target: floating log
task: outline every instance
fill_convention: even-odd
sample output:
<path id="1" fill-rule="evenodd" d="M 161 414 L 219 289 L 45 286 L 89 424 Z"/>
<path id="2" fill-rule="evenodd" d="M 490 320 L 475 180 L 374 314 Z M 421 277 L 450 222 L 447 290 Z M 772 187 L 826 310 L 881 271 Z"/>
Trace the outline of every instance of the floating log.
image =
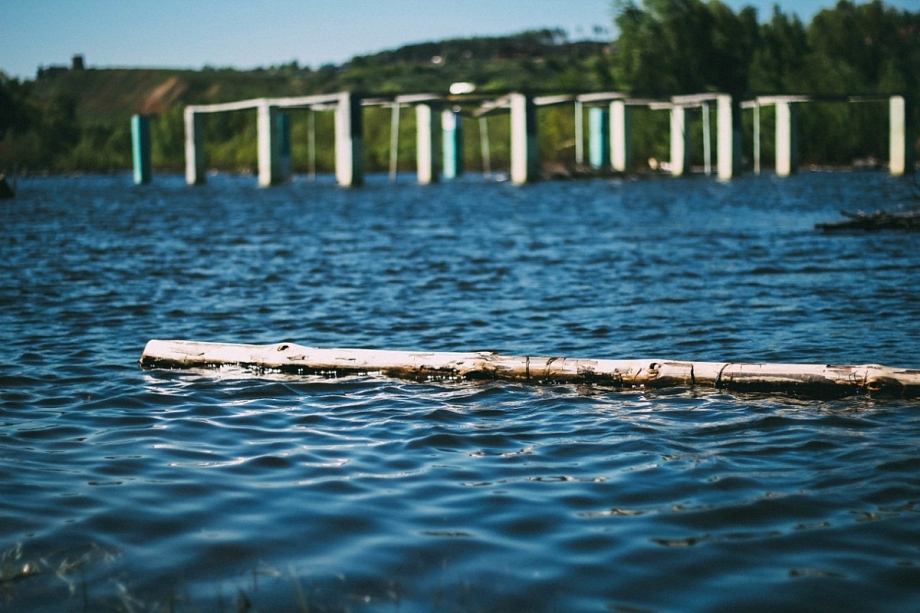
<path id="1" fill-rule="evenodd" d="M 825 233 L 840 232 L 863 231 L 897 230 L 902 231 L 920 231 L 920 209 L 902 212 L 895 212 L 877 211 L 873 213 L 866 213 L 862 212 L 852 213 L 841 211 L 842 215 L 849 218 L 845 221 L 822 224 L 816 224 L 815 228 Z"/>
<path id="2" fill-rule="evenodd" d="M 10 184 L 3 173 L 0 173 L 0 200 L 11 199 L 15 197 L 15 179 L 13 185 Z"/>
<path id="3" fill-rule="evenodd" d="M 847 366 L 839 365 L 775 364 L 643 360 L 577 359 L 561 357 L 506 356 L 491 352 L 422 352 L 308 347 L 290 343 L 267 345 L 228 344 L 174 340 L 150 340 L 139 361 L 142 368 L 188 369 L 193 368 L 215 369 L 224 366 L 236 366 L 261 372 L 273 372 L 334 378 L 346 376 L 378 374 L 389 377 L 419 381 L 508 380 L 540 384 L 586 384 L 618 389 L 705 388 L 735 392 L 778 393 L 808 398 L 837 398 L 856 395 L 879 397 L 920 398 L 920 371 L 875 365 Z"/>

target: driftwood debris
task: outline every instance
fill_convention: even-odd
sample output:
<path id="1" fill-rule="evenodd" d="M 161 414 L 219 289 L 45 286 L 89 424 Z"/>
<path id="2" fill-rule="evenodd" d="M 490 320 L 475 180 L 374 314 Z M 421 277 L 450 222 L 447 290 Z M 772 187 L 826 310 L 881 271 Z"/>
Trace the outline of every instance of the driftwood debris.
<path id="1" fill-rule="evenodd" d="M 877 211 L 873 213 L 866 213 L 862 212 L 852 213 L 841 211 L 842 215 L 849 219 L 841 222 L 816 224 L 815 228 L 825 233 L 842 232 L 894 230 L 901 231 L 920 231 L 920 209 L 897 212 Z"/>
<path id="2" fill-rule="evenodd" d="M 664 388 L 711 388 L 732 392 L 778 393 L 807 398 L 837 398 L 855 395 L 903 398 L 920 398 L 920 371 L 875 365 L 850 366 L 834 365 L 735 363 L 650 360 L 575 359 L 560 357 L 516 357 L 487 352 L 457 353 L 318 348 L 286 343 L 270 345 L 227 344 L 174 340 L 150 340 L 140 360 L 141 368 L 181 369 L 238 366 L 259 371 L 322 376 L 330 378 L 378 373 L 389 377 L 422 381 L 485 380 L 512 380 L 540 384 L 563 383 L 588 384 L 619 389 Z"/>
<path id="3" fill-rule="evenodd" d="M 0 200 L 11 199 L 15 197 L 15 179 L 12 186 L 7 180 L 5 174 L 0 173 Z"/>

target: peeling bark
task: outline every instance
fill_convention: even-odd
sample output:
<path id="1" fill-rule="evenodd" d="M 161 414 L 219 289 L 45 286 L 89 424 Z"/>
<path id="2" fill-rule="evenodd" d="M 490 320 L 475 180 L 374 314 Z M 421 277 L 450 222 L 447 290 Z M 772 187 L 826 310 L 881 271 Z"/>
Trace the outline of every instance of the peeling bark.
<path id="1" fill-rule="evenodd" d="M 577 359 L 560 357 L 506 356 L 491 352 L 420 352 L 306 347 L 290 343 L 270 345 L 225 344 L 174 340 L 150 340 L 140 360 L 141 367 L 174 369 L 211 368 L 232 365 L 264 372 L 277 372 L 333 378 L 354 375 L 380 374 L 388 377 L 420 381 L 509 380 L 540 384 L 570 383 L 595 385 L 617 389 L 706 388 L 736 392 L 780 393 L 807 398 L 836 398 L 857 395 L 870 395 L 874 397 L 920 398 L 920 370 L 902 369 L 876 365 L 847 366 L 843 365 L 773 364 L 635 360 Z"/>

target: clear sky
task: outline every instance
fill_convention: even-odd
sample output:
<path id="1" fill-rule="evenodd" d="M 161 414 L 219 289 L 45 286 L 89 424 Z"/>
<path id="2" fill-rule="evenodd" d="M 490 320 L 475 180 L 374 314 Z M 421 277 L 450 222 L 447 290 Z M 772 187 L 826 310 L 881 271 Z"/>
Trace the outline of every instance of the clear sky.
<path id="1" fill-rule="evenodd" d="M 508 34 L 530 29 L 562 27 L 573 38 L 612 38 L 612 0 L 11 0 L 0 0 L 0 70 L 15 78 L 33 79 L 39 66 L 69 64 L 74 54 L 83 54 L 87 67 L 234 67 L 243 69 L 296 62 L 314 68 L 326 63 L 341 63 L 352 57 L 413 43 L 466 36 Z M 725 0 L 735 11 L 746 5 L 757 7 L 760 20 L 769 19 L 775 2 L 785 14 L 797 14 L 806 24 L 819 9 L 833 7 L 837 0 Z M 920 0 L 884 0 L 887 5 L 905 10 L 920 11 Z"/>

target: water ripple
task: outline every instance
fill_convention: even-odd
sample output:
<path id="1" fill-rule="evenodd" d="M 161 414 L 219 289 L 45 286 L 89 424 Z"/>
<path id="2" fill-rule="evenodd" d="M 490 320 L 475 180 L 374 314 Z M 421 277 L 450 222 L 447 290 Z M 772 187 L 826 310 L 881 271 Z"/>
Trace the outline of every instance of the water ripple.
<path id="1" fill-rule="evenodd" d="M 12 611 L 235 610 L 560 611 L 913 610 L 920 581 L 918 453 L 920 420 L 913 402 L 866 399 L 808 402 L 789 398 L 685 390 L 613 391 L 586 386 L 535 387 L 512 383 L 416 384 L 379 377 L 305 378 L 230 370 L 190 372 L 140 371 L 135 364 L 147 339 L 168 337 L 230 342 L 296 342 L 315 345 L 562 355 L 920 365 L 920 349 L 911 341 L 920 318 L 917 250 L 911 235 L 827 237 L 811 227 L 880 195 L 909 202 L 911 186 L 878 173 L 804 173 L 784 181 L 746 177 L 725 185 L 698 178 L 550 183 L 517 189 L 474 179 L 426 188 L 373 176 L 363 190 L 341 190 L 325 179 L 259 191 L 248 178 L 219 176 L 194 191 L 173 176 L 133 189 L 127 176 L 23 179 L 16 206 L 6 209 L 0 236 L 0 331 L 9 360 L 0 365 L 0 606 Z"/>

